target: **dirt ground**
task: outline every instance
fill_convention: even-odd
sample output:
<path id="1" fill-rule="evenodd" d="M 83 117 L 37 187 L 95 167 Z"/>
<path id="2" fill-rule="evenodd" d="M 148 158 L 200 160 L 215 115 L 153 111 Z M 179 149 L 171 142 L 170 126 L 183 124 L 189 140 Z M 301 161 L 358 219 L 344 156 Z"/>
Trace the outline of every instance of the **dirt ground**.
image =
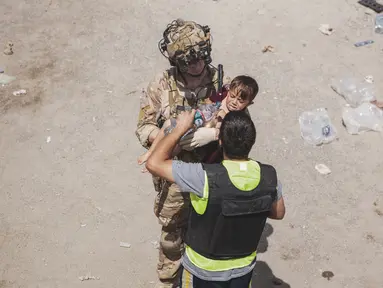
<path id="1" fill-rule="evenodd" d="M 213 63 L 223 63 L 226 75 L 250 74 L 259 81 L 261 91 L 250 111 L 258 129 L 257 142 L 251 156 L 274 165 L 283 184 L 287 213 L 283 222 L 270 221 L 260 249 L 254 287 L 329 287 L 370 288 L 383 287 L 382 263 L 383 259 L 383 142 L 382 133 L 371 132 L 356 136 L 349 135 L 341 124 L 341 111 L 346 101 L 330 89 L 331 80 L 353 75 L 362 79 L 367 75 L 373 75 L 376 87 L 383 98 L 383 36 L 373 32 L 374 11 L 370 15 L 354 0 L 290 0 L 182 1 L 170 0 L 144 1 L 100 0 L 68 1 L 46 0 L 41 1 L 1 0 L 0 25 L 0 67 L 18 79 L 0 89 L 0 288 L 23 287 L 154 287 L 156 279 L 157 242 L 160 228 L 152 211 L 154 193 L 150 175 L 141 173 L 135 159 L 143 151 L 134 134 L 139 105 L 139 92 L 156 73 L 162 71 L 168 64 L 157 49 L 157 44 L 167 23 L 179 17 L 210 25 L 213 36 Z M 300 136 L 298 117 L 304 111 L 326 106 L 339 134 L 339 140 L 320 147 L 307 146 Z M 333 171 L 329 176 L 320 175 L 313 166 L 323 162 Z M 330 24 L 335 32 L 328 37 L 317 30 L 320 24 Z M 14 55 L 3 55 L 2 48 L 9 40 L 14 43 Z M 376 41 L 372 45 L 356 48 L 353 43 L 370 39 Z M 334 276 L 329 280 L 322 277 L 322 271 L 333 271 Z M 27 95 L 13 96 L 12 91 L 26 89 Z M 274 52 L 262 53 L 263 46 L 275 46 Z M 80 276 L 95 276 L 94 280 L 80 281 Z M 131 248 L 120 248 L 121 241 L 130 243 Z"/>

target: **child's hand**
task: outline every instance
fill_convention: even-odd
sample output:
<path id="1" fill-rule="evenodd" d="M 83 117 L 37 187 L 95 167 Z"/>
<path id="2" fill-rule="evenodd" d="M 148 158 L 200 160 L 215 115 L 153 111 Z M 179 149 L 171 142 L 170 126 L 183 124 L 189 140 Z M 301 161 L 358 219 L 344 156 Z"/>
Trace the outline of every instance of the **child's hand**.
<path id="1" fill-rule="evenodd" d="M 145 163 L 146 163 L 146 162 L 151 154 L 151 152 L 147 151 L 147 152 L 143 154 L 139 157 L 138 157 L 137 161 L 139 165 L 141 165 Z"/>
<path id="2" fill-rule="evenodd" d="M 139 165 L 141 165 L 145 163 L 146 163 L 146 162 L 151 154 L 151 152 L 147 151 L 147 152 L 143 154 L 139 157 L 138 157 L 137 161 Z M 143 173 L 147 173 L 148 171 L 145 166 L 144 166 L 141 171 Z"/>
<path id="3" fill-rule="evenodd" d="M 179 133 L 183 135 L 185 133 L 194 126 L 194 119 L 196 111 L 197 110 L 193 109 L 190 111 L 185 111 L 178 115 L 177 120 L 177 124 L 175 130 L 179 131 Z"/>

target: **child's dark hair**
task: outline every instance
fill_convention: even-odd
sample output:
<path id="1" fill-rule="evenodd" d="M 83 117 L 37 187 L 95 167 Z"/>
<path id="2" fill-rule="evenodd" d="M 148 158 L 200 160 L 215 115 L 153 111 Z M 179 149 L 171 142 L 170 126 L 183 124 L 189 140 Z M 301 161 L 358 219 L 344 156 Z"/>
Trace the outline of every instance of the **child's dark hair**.
<path id="1" fill-rule="evenodd" d="M 239 94 L 239 95 L 242 99 L 250 101 L 250 102 L 254 100 L 259 91 L 258 82 L 257 84 L 256 80 L 249 76 L 243 75 L 242 75 L 235 77 L 231 82 L 229 88 L 232 91 L 234 91 Z"/>

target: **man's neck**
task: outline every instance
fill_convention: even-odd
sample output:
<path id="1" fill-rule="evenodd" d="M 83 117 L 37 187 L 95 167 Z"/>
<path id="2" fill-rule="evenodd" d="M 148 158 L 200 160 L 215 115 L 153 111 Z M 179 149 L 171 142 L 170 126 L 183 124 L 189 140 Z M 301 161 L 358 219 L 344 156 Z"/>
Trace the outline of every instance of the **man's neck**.
<path id="1" fill-rule="evenodd" d="M 224 154 L 223 159 L 227 161 L 243 162 L 251 160 L 249 158 L 239 159 L 231 159 Z"/>

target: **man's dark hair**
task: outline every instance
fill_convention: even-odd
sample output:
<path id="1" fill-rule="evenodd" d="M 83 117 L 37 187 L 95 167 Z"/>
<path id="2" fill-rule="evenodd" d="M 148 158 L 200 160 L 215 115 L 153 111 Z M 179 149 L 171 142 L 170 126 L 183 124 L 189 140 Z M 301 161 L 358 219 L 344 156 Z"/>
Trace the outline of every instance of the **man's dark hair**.
<path id="1" fill-rule="evenodd" d="M 224 152 L 228 158 L 233 159 L 247 159 L 250 152 L 255 142 L 256 138 L 256 129 L 254 124 L 249 115 L 244 111 L 230 111 L 224 118 L 221 126 L 220 131 L 219 137 L 222 143 L 222 147 Z"/>

